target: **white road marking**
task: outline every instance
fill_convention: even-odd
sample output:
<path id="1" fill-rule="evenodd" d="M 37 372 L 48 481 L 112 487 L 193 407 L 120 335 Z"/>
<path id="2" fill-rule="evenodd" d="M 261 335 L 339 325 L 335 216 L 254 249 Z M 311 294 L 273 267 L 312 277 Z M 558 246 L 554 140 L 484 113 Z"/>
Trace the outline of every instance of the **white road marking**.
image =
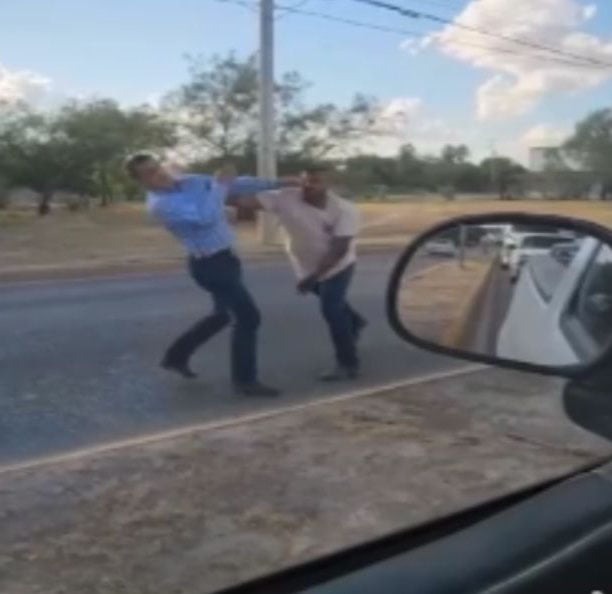
<path id="1" fill-rule="evenodd" d="M 403 281 L 407 281 L 419 278 L 427 274 L 436 269 L 444 267 L 447 265 L 447 262 L 441 262 L 443 263 L 438 263 L 419 270 L 405 277 Z"/>
<path id="2" fill-rule="evenodd" d="M 49 466 L 57 465 L 123 449 L 145 445 L 157 442 L 230 427 L 242 424 L 262 421 L 270 418 L 373 395 L 379 392 L 433 382 L 467 375 L 487 369 L 484 365 L 471 365 L 455 369 L 433 373 L 406 380 L 399 380 L 374 387 L 366 388 L 301 404 L 276 408 L 270 410 L 182 427 L 165 431 L 117 441 L 50 456 L 7 465 L 0 467 L 0 476 L 13 472 L 28 470 Z"/>

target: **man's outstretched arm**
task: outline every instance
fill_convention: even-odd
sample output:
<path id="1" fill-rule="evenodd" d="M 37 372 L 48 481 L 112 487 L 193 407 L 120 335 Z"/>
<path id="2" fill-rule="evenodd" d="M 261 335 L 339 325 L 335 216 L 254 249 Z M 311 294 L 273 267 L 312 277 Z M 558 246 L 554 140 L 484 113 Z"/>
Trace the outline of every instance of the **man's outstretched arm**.
<path id="1" fill-rule="evenodd" d="M 300 179 L 294 177 L 284 178 L 280 178 L 276 180 L 270 180 L 257 177 L 245 176 L 241 176 L 227 181 L 228 191 L 228 195 L 238 198 L 245 196 L 251 196 L 263 192 L 280 189 L 287 187 L 295 187 L 300 185 Z"/>

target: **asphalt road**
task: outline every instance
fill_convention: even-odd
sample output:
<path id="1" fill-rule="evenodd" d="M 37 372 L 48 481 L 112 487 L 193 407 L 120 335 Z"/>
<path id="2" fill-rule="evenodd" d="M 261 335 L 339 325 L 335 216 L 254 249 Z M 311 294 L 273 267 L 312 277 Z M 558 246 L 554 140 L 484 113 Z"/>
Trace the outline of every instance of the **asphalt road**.
<path id="1" fill-rule="evenodd" d="M 284 390 L 282 398 L 269 400 L 251 399 L 232 394 L 228 376 L 228 332 L 214 339 L 195 356 L 193 363 L 202 378 L 188 383 L 156 367 L 164 349 L 177 333 L 208 311 L 209 300 L 184 273 L 151 276 L 50 283 L 36 283 L 0 286 L 0 327 L 3 342 L 0 353 L 0 463 L 13 462 L 202 421 L 213 420 L 324 397 L 346 391 L 348 386 L 319 384 L 316 376 L 332 364 L 329 340 L 314 298 L 295 295 L 293 275 L 284 259 L 246 263 L 247 277 L 263 314 L 260 347 L 262 378 Z M 371 321 L 362 342 L 364 376 L 349 389 L 363 388 L 446 369 L 462 364 L 418 351 L 397 339 L 384 320 L 383 294 L 394 254 L 373 254 L 362 257 L 352 293 L 354 305 Z"/>

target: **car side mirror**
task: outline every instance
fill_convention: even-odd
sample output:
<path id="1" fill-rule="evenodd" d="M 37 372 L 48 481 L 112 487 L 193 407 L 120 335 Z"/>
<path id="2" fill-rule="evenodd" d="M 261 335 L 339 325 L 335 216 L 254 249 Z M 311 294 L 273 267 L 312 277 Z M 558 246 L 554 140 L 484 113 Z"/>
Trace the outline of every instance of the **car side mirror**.
<path id="1" fill-rule="evenodd" d="M 612 233 L 599 225 L 563 217 L 511 213 L 473 216 L 450 220 L 427 232 L 407 247 L 394 268 L 387 291 L 387 313 L 391 326 L 401 338 L 425 349 L 477 362 L 572 378 L 587 374 L 610 359 L 612 348 L 612 274 L 608 274 L 612 269 Z M 559 246 L 571 245 L 572 258 L 558 259 Z"/>

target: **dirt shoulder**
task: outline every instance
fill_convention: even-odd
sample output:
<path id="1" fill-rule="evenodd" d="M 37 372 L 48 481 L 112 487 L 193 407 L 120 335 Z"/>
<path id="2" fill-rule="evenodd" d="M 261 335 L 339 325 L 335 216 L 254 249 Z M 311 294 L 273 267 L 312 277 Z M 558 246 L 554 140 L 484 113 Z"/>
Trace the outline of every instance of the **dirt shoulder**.
<path id="1" fill-rule="evenodd" d="M 177 242 L 148 218 L 141 203 L 126 203 L 103 209 L 96 207 L 87 212 L 72 213 L 58 210 L 47 217 L 37 217 L 32 212 L 16 210 L 0 211 L 0 281 L 70 278 L 153 272 L 176 269 L 182 265 L 183 253 Z M 359 240 L 361 250 L 385 249 L 399 251 L 417 234 L 439 221 L 456 215 L 514 210 L 529 212 L 564 214 L 585 218 L 612 225 L 612 209 L 605 202 L 537 201 L 507 202 L 477 199 L 448 202 L 429 197 L 424 203 L 398 199 L 390 202 L 360 203 L 363 226 Z M 242 223 L 237 228 L 239 250 L 247 258 L 276 257 L 283 253 L 280 247 L 264 247 L 259 244 L 255 225 Z"/>
<path id="2" fill-rule="evenodd" d="M 206 592 L 407 526 L 412 525 L 576 468 L 610 450 L 609 445 L 572 426 L 561 411 L 559 381 L 494 370 L 487 370 L 455 378 L 433 381 L 352 399 L 310 406 L 296 411 L 99 454 L 36 469 L 0 472 L 0 591 L 13 594 L 110 593 L 142 594 Z"/>
<path id="3" fill-rule="evenodd" d="M 150 222 L 140 206 L 120 205 L 106 211 L 96 211 L 89 213 L 55 213 L 48 218 L 37 218 L 26 213 L 0 213 L 0 282 L 94 278 L 119 275 L 150 274 L 184 269 L 184 254 L 179 244 L 162 229 Z M 247 223 L 236 226 L 237 250 L 245 260 L 259 260 L 285 257 L 284 245 L 265 246 L 260 244 L 255 225 Z M 409 236 L 387 235 L 377 233 L 359 238 L 359 249 L 363 252 L 386 250 L 396 251 L 410 240 Z"/>

